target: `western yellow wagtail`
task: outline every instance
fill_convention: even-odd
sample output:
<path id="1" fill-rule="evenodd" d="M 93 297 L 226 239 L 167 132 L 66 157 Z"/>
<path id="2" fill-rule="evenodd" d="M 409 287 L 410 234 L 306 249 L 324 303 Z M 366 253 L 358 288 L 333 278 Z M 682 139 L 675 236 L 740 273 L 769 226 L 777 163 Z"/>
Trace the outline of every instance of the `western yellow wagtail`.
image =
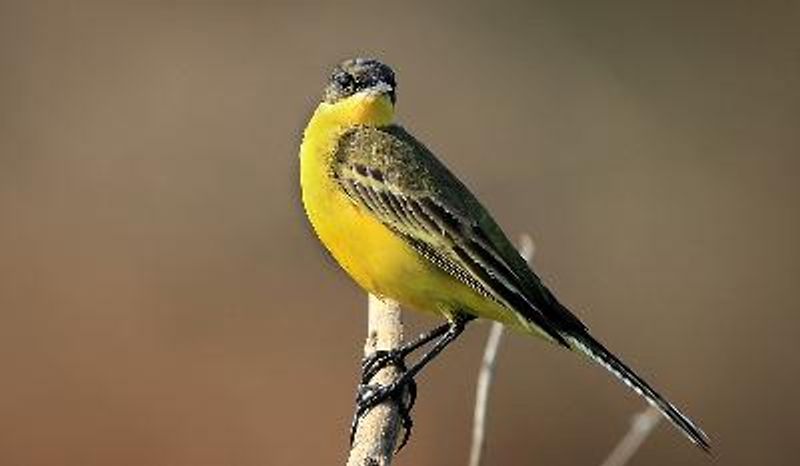
<path id="1" fill-rule="evenodd" d="M 404 390 L 416 374 L 462 332 L 469 321 L 477 317 L 491 319 L 585 355 L 605 368 L 662 413 L 693 442 L 708 452 L 710 446 L 704 432 L 592 336 L 585 325 L 560 303 L 525 262 L 494 220 L 464 185 L 421 143 L 394 121 L 396 81 L 391 68 L 373 59 L 353 59 L 336 66 L 324 91 L 323 97 L 306 128 L 300 152 L 302 197 L 306 212 L 319 238 L 346 272 L 367 292 L 398 301 L 402 305 L 443 316 L 448 322 L 391 354 L 383 354 L 365 365 L 364 385 L 380 367 L 394 363 L 422 345 L 437 340 L 430 350 L 392 385 L 365 390 L 359 398 L 356 420 L 372 407 Z"/>

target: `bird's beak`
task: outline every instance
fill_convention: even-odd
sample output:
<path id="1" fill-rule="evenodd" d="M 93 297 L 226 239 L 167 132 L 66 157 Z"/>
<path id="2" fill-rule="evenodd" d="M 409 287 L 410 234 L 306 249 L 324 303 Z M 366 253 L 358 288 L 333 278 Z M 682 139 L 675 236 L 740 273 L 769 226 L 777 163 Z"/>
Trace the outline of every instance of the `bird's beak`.
<path id="1" fill-rule="evenodd" d="M 388 96 L 393 105 L 396 99 L 395 92 L 394 88 L 388 84 L 383 82 L 379 82 L 365 91 L 370 95 L 380 96 L 384 95 Z"/>

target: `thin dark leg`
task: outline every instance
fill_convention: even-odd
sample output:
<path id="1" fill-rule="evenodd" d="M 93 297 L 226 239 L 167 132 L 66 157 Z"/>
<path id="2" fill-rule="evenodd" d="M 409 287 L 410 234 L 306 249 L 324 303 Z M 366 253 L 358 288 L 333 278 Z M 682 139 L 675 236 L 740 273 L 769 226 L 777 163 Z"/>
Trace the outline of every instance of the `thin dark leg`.
<path id="1" fill-rule="evenodd" d="M 452 327 L 452 323 L 448 322 L 420 335 L 412 341 L 400 346 L 398 349 L 401 351 L 403 355 L 408 355 L 420 347 L 437 338 L 445 334 Z"/>
<path id="2" fill-rule="evenodd" d="M 414 378 L 421 370 L 462 333 L 465 328 L 467 323 L 476 317 L 465 314 L 459 314 L 449 324 L 447 330 L 431 349 L 430 351 L 422 356 L 419 361 L 410 368 L 391 384 L 382 388 L 391 390 L 393 386 L 399 386 Z M 370 402 L 373 406 L 385 400 L 386 396 L 378 400 L 374 403 Z"/>
<path id="3" fill-rule="evenodd" d="M 362 364 L 362 374 L 361 385 L 367 385 L 377 372 L 391 364 L 398 365 L 407 356 L 422 346 L 443 335 L 451 328 L 452 324 L 448 322 L 418 336 L 416 339 L 390 351 L 377 351 L 363 359 Z"/>
<path id="4" fill-rule="evenodd" d="M 351 429 L 351 443 L 360 420 L 370 409 L 390 398 L 396 398 L 401 405 L 401 413 L 405 434 L 398 450 L 404 446 L 410 436 L 411 428 L 411 419 L 409 413 L 416 396 L 416 385 L 413 379 L 419 372 L 461 334 L 469 321 L 476 317 L 466 314 L 458 314 L 452 321 L 420 336 L 413 341 L 391 352 L 384 352 L 383 358 L 378 358 L 365 362 L 365 382 L 359 389 L 356 411 Z M 437 337 L 441 337 L 435 344 L 430 351 L 422 356 L 419 361 L 389 385 L 383 386 L 373 386 L 367 385 L 369 379 L 382 368 L 391 363 L 397 364 L 399 368 L 404 369 L 403 357 Z M 403 405 L 402 400 L 405 386 L 409 387 L 410 400 L 408 405 Z"/>
<path id="5" fill-rule="evenodd" d="M 389 365 L 395 365 L 402 374 L 407 370 L 404 359 L 413 352 L 431 341 L 444 335 L 450 328 L 452 324 L 448 322 L 420 335 L 414 340 L 392 350 L 387 351 L 383 350 L 377 351 L 364 358 L 362 362 L 362 376 L 359 388 L 359 397 L 361 396 L 361 392 L 378 372 Z M 401 421 L 404 432 L 404 437 L 399 448 L 405 445 L 410 435 L 413 423 L 410 413 L 416 401 L 417 391 L 416 382 L 411 378 L 406 384 L 406 392 L 407 396 L 405 400 L 398 396 L 396 398 L 400 408 Z M 350 442 L 352 444 L 359 419 L 355 416 L 351 427 Z"/>

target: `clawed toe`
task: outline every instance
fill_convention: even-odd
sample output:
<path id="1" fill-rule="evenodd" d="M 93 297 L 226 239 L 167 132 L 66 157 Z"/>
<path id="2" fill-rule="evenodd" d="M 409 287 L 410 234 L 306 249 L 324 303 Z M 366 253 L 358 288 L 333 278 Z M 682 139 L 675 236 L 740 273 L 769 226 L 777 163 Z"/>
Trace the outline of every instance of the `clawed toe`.
<path id="1" fill-rule="evenodd" d="M 377 351 L 362 361 L 362 382 L 359 386 L 356 399 L 356 409 L 350 432 L 350 443 L 352 444 L 360 421 L 371 409 L 387 400 L 392 399 L 398 402 L 400 420 L 404 430 L 404 434 L 397 450 L 402 449 L 409 440 L 413 424 L 410 413 L 416 401 L 417 391 L 416 382 L 411 378 L 403 378 L 402 376 L 389 385 L 378 385 L 369 383 L 374 376 L 381 370 L 391 365 L 395 366 L 403 373 L 407 370 L 400 351 Z"/>
<path id="2" fill-rule="evenodd" d="M 404 360 L 404 354 L 399 350 L 379 350 L 366 357 L 362 360 L 362 368 L 361 385 L 367 385 L 379 371 L 391 365 L 397 367 L 400 371 L 405 372 L 406 368 Z"/>

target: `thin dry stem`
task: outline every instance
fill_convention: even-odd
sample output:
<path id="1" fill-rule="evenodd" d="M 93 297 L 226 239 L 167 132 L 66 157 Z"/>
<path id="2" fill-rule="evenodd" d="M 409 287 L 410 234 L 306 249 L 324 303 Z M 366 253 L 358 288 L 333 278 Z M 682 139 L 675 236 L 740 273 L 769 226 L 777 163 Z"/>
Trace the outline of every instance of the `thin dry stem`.
<path id="1" fill-rule="evenodd" d="M 395 447 L 401 427 L 398 403 L 391 398 L 374 407 L 360 420 L 349 455 L 347 466 L 389 466 L 392 461 Z M 397 302 L 369 295 L 368 335 L 365 344 L 364 354 L 368 356 L 378 350 L 390 350 L 401 346 L 403 329 L 400 308 Z M 396 368 L 390 365 L 378 372 L 373 379 L 373 384 L 388 385 L 401 375 Z"/>
<path id="2" fill-rule="evenodd" d="M 493 322 L 491 326 L 484 353 L 480 372 L 478 378 L 476 390 L 476 399 L 474 413 L 472 440 L 470 455 L 469 466 L 480 466 L 485 442 L 485 431 L 489 392 L 490 387 L 493 377 L 497 353 L 504 329 L 503 325 L 498 322 Z"/>
<path id="3" fill-rule="evenodd" d="M 485 442 L 486 423 L 489 393 L 494 373 L 499 345 L 501 341 L 504 329 L 503 324 L 493 321 L 485 348 L 476 388 L 476 398 L 474 414 L 472 440 L 470 455 L 469 466 L 480 466 L 482 459 Z M 530 262 L 534 253 L 534 244 L 532 238 L 528 235 L 521 235 L 519 249 L 520 254 L 526 261 Z"/>
<path id="4" fill-rule="evenodd" d="M 621 440 L 603 463 L 602 466 L 624 466 L 629 461 L 658 423 L 662 417 L 658 409 L 652 406 L 648 406 L 648 408 L 637 414 L 632 419 L 630 429 Z"/>

